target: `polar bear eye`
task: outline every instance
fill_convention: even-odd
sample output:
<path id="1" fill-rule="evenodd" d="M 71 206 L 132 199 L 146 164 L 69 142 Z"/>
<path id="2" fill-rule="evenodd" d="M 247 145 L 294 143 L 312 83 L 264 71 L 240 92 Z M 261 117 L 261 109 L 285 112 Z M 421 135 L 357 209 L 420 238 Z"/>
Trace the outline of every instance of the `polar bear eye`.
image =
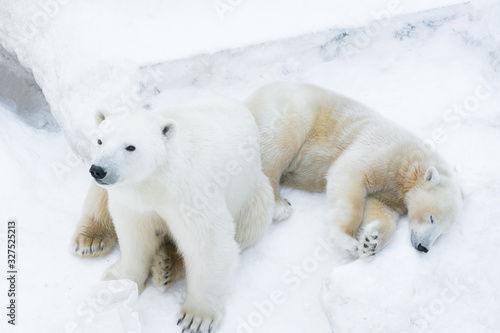
<path id="1" fill-rule="evenodd" d="M 126 150 L 129 151 L 134 151 L 136 149 L 135 146 L 130 145 L 126 147 Z"/>
<path id="2" fill-rule="evenodd" d="M 99 139 L 98 138 L 97 142 L 100 146 L 102 143 L 103 142 Z"/>
<path id="3" fill-rule="evenodd" d="M 431 224 L 434 224 L 435 223 L 434 216 L 432 215 L 430 215 L 430 220 Z"/>

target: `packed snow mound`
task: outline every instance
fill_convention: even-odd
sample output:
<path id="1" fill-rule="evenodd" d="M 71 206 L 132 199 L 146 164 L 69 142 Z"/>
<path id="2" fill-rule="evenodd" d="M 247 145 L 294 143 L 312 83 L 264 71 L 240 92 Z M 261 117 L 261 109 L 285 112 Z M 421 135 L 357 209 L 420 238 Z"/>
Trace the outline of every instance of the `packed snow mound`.
<path id="1" fill-rule="evenodd" d="M 87 296 L 78 307 L 77 316 L 68 322 L 65 327 L 66 332 L 75 331 L 86 333 L 101 333 L 116 332 L 141 333 L 141 326 L 138 313 L 138 293 L 137 284 L 129 280 L 115 280 L 95 283 Z"/>
<path id="2" fill-rule="evenodd" d="M 89 133 L 93 127 L 93 113 L 98 109 L 107 109 L 112 112 L 147 106 L 150 91 L 144 82 L 156 77 L 142 67 L 145 66 L 226 49 L 233 49 L 268 41 L 323 31 L 333 28 L 357 28 L 375 20 L 463 2 L 459 0 L 422 1 L 398 0 L 391 1 L 381 0 L 374 1 L 358 0 L 349 2 L 343 1 L 316 0 L 305 2 L 276 1 L 271 4 L 263 0 L 249 2 L 224 0 L 179 2 L 173 7 L 171 3 L 156 0 L 136 1 L 81 1 L 51 0 L 35 2 L 29 0 L 9 1 L 3 0 L 0 11 L 0 44 L 16 55 L 25 67 L 31 69 L 71 147 L 83 158 L 89 158 Z M 165 75 L 165 80 L 175 86 L 176 82 Z M 349 12 L 359 15 L 344 15 Z"/>

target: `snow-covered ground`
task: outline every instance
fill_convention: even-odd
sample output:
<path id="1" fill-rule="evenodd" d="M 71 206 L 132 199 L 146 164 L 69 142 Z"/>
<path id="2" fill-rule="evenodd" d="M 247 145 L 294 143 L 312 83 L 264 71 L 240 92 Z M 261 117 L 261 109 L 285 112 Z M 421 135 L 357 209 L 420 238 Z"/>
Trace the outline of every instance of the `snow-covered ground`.
<path id="1" fill-rule="evenodd" d="M 289 3 L 283 0 L 269 6 L 265 1 L 220 1 L 234 6 L 219 17 L 211 2 L 197 1 L 198 7 L 184 4 L 172 11 L 165 2 L 149 0 L 140 6 L 116 1 L 68 1 L 42 26 L 27 44 L 15 32 L 21 32 L 41 8 L 16 6 L 13 1 L 0 6 L 0 41 L 9 52 L 16 52 L 21 63 L 31 69 L 63 131 L 58 131 L 50 115 L 41 101 L 38 115 L 33 107 L 38 95 L 37 88 L 14 88 L 0 76 L 0 189 L 1 247 L 5 248 L 7 219 L 18 220 L 18 321 L 16 327 L 7 325 L 4 313 L 0 326 L 10 332 L 162 332 L 176 332 L 176 316 L 185 293 L 185 282 L 181 281 L 164 293 L 150 286 L 136 300 L 132 290 L 119 291 L 111 286 L 96 285 L 105 269 L 119 257 L 119 249 L 103 259 L 80 259 L 70 254 L 70 242 L 89 183 L 88 166 L 72 153 L 71 146 L 85 158 L 85 140 L 95 108 L 103 106 L 115 110 L 135 106 L 149 108 L 189 99 L 210 91 L 242 99 L 263 83 L 279 80 L 307 81 L 341 92 L 375 108 L 389 118 L 418 134 L 448 159 L 460 174 L 468 197 L 464 211 L 451 232 L 440 238 L 428 255 L 411 248 L 407 219 L 400 220 L 394 240 L 370 263 L 344 260 L 327 246 L 326 236 L 326 195 L 283 189 L 294 208 L 292 219 L 273 225 L 262 240 L 243 253 L 228 296 L 226 319 L 220 332 L 331 332 L 399 332 L 500 332 L 500 188 L 500 5 L 495 1 L 479 1 L 463 5 L 458 1 L 317 1 Z M 0 66 L 4 79 L 6 72 L 30 86 L 30 74 L 14 67 L 11 56 L 4 56 Z M 125 300 L 138 317 L 131 317 L 127 310 L 110 310 L 110 297 Z M 1 304 L 6 304 L 7 281 L 3 277 L 0 284 Z M 160 34 L 164 28 L 165 38 L 152 38 L 151 33 Z M 19 102 L 25 97 L 30 102 L 20 109 Z M 109 310 L 105 315 L 95 315 L 104 308 Z M 83 26 L 95 20 L 95 24 L 84 30 Z M 6 257 L 0 266 L 6 271 Z M 163 22 L 161 12 L 170 19 Z"/>

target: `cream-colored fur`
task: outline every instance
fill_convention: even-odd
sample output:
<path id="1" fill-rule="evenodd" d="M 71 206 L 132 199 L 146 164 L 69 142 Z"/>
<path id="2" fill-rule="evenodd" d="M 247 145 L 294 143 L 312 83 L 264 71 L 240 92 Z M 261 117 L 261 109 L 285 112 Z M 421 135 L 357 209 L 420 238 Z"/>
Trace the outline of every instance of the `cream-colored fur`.
<path id="1" fill-rule="evenodd" d="M 117 238 L 113 223 L 107 206 L 108 202 L 108 196 L 106 190 L 98 186 L 93 182 L 90 186 L 83 208 L 83 212 L 73 237 L 73 249 L 76 254 L 85 257 L 93 257 L 107 254 L 116 245 Z"/>
<path id="2" fill-rule="evenodd" d="M 174 242 L 170 237 L 166 237 L 163 241 L 155 255 L 151 269 L 151 278 L 154 284 L 162 289 L 165 289 L 177 281 L 183 279 L 185 276 L 185 270 L 184 261 Z"/>
<path id="3" fill-rule="evenodd" d="M 288 203 L 279 193 L 279 184 L 314 192 L 321 192 L 326 190 L 329 204 L 329 221 L 332 241 L 351 257 L 369 257 L 381 249 L 394 233 L 396 221 L 399 215 L 409 213 L 413 245 L 421 251 L 426 251 L 440 234 L 446 231 L 457 217 L 463 202 L 460 188 L 449 166 L 433 151 L 427 151 L 421 140 L 358 102 L 324 89 L 311 85 L 294 83 L 275 83 L 260 88 L 245 101 L 256 119 L 261 135 L 263 170 L 270 179 L 275 195 L 275 218 L 286 218 L 292 212 Z"/>
<path id="4" fill-rule="evenodd" d="M 108 195 L 107 191 L 92 181 L 82 210 L 82 215 L 76 229 L 72 244 L 74 253 L 79 256 L 86 258 L 95 257 L 108 254 L 116 244 L 118 240 L 114 226 L 108 208 Z M 169 233 L 164 233 L 163 239 L 154 256 L 151 268 L 151 280 L 160 289 L 165 290 L 177 281 L 185 278 L 185 268 L 183 259 Z M 242 228 L 237 228 L 237 235 L 243 234 Z"/>

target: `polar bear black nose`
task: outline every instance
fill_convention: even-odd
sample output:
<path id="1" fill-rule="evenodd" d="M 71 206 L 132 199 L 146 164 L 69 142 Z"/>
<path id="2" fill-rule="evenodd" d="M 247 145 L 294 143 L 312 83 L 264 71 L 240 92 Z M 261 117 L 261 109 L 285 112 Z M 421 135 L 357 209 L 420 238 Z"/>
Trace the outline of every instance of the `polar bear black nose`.
<path id="1" fill-rule="evenodd" d="M 103 179 L 106 175 L 107 174 L 105 170 L 101 167 L 100 166 L 92 165 L 89 171 L 93 178 L 98 179 Z"/>
<path id="2" fill-rule="evenodd" d="M 422 252 L 427 253 L 428 251 L 428 249 L 420 244 L 419 244 L 417 248 L 417 250 Z"/>

